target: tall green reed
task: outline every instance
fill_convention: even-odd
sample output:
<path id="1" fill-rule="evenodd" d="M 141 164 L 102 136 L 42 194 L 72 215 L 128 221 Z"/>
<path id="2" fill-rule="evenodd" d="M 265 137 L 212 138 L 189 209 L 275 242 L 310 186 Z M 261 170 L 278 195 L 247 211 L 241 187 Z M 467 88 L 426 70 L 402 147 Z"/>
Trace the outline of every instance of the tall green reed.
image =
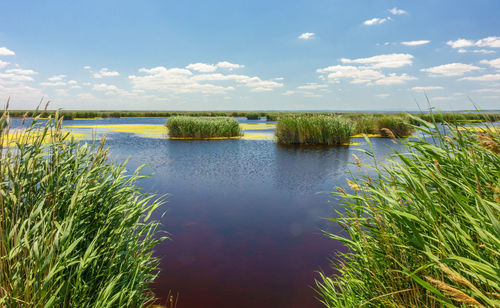
<path id="1" fill-rule="evenodd" d="M 62 118 L 57 114 L 43 125 L 37 116 L 32 125 L 20 131 L 11 129 L 8 113 L 4 112 L 0 121 L 0 307 L 142 307 L 150 305 L 155 298 L 149 288 L 158 273 L 158 259 L 152 257 L 153 249 L 165 237 L 160 237 L 157 231 L 159 224 L 149 217 L 160 206 L 161 202 L 139 192 L 135 184 L 140 178 L 139 169 L 128 176 L 124 164 L 109 163 L 103 139 L 100 144 L 79 144 L 61 129 Z M 17 136 L 15 146 L 11 141 L 13 134 Z"/>
<path id="2" fill-rule="evenodd" d="M 280 116 L 276 129 L 276 135 L 279 143 L 286 144 L 305 144 L 340 145 L 349 142 L 351 136 L 355 130 L 355 126 L 353 122 L 339 117 L 319 115 L 321 116 Z"/>
<path id="3" fill-rule="evenodd" d="M 169 130 L 169 137 L 171 137 L 201 139 L 205 138 L 228 137 L 235 137 L 240 136 L 241 133 L 238 121 L 235 119 L 226 117 L 204 118 L 199 118 L 179 116 L 180 117 L 173 117 L 168 119 L 166 125 Z"/>
<path id="4" fill-rule="evenodd" d="M 385 166 L 375 163 L 376 176 L 357 176 L 347 182 L 351 187 L 350 193 L 340 187 L 335 195 L 341 199 L 344 211 L 337 211 L 338 217 L 333 219 L 344 231 L 338 234 L 327 233 L 328 236 L 345 244 L 349 252 L 338 254 L 332 265 L 338 273 L 330 277 L 323 274 L 317 285 L 317 291 L 326 307 L 463 307 L 467 306 L 486 307 L 500 307 L 500 145 L 500 136 L 498 130 L 493 129 L 481 134 L 466 133 L 453 129 L 449 136 L 444 136 L 435 125 L 410 116 L 414 120 L 420 122 L 422 135 L 415 140 L 404 140 L 404 152 L 395 151 L 393 160 Z M 355 157 L 359 169 L 366 168 Z M 367 155 L 373 157 L 373 151 L 365 151 Z"/>

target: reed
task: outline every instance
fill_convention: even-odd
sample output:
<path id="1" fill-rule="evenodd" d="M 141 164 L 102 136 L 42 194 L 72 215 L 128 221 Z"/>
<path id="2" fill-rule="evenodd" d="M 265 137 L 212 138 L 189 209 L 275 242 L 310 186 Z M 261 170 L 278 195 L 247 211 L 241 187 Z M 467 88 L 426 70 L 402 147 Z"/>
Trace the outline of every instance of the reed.
<path id="1" fill-rule="evenodd" d="M 157 235 L 158 224 L 149 218 L 152 212 L 160 206 L 161 202 L 153 200 L 153 196 L 141 194 L 135 184 L 141 177 L 138 170 L 129 176 L 125 171 L 125 164 L 116 164 L 108 161 L 104 144 L 79 144 L 60 129 L 62 120 L 58 115 L 41 125 L 38 117 L 34 117 L 33 124 L 22 131 L 10 130 L 8 113 L 4 112 L 0 121 L 0 307 L 143 307 L 151 304 L 155 297 L 148 288 L 158 273 L 158 259 L 152 257 L 153 247 L 163 239 Z M 13 134 L 19 134 L 17 145 L 6 147 Z"/>
<path id="2" fill-rule="evenodd" d="M 413 118 L 422 124 L 418 129 L 422 134 L 414 140 L 403 140 L 404 152 L 394 152 L 395 158 L 383 166 L 376 162 L 371 166 L 376 172 L 375 176 L 355 176 L 348 182 L 352 189 L 338 188 L 339 193 L 331 193 L 341 200 L 344 210 L 337 212 L 338 217 L 331 219 L 342 227 L 343 231 L 337 234 L 327 233 L 330 238 L 343 242 L 349 251 L 337 255 L 332 263 L 338 274 L 331 276 L 322 275 L 317 282 L 317 291 L 326 307 L 496 307 L 500 306 L 500 259 L 498 253 L 500 249 L 500 157 L 497 151 L 500 147 L 500 136 L 497 130 L 489 129 L 487 134 L 468 133 L 453 130 L 449 136 L 444 136 L 434 124 Z M 373 157 L 373 150 L 365 152 Z"/>
<path id="3" fill-rule="evenodd" d="M 385 137 L 394 137 L 398 138 L 410 136 L 414 131 L 414 125 L 410 124 L 410 118 L 404 115 L 402 116 L 385 116 L 377 119 L 377 123 L 380 133 Z"/>
<path id="4" fill-rule="evenodd" d="M 199 139 L 223 137 L 237 137 L 241 135 L 238 121 L 235 119 L 227 117 L 203 118 L 199 118 L 181 116 L 177 117 L 173 117 L 169 118 L 166 124 L 167 128 L 168 128 L 170 137 Z"/>
<path id="5" fill-rule="evenodd" d="M 248 120 L 259 120 L 261 116 L 259 113 L 247 113 L 246 116 Z"/>
<path id="6" fill-rule="evenodd" d="M 319 115 L 321 116 L 280 116 L 276 129 L 276 135 L 279 143 L 286 144 L 307 144 L 330 145 L 341 145 L 349 142 L 351 136 L 355 129 L 354 122 L 337 117 L 327 116 Z"/>

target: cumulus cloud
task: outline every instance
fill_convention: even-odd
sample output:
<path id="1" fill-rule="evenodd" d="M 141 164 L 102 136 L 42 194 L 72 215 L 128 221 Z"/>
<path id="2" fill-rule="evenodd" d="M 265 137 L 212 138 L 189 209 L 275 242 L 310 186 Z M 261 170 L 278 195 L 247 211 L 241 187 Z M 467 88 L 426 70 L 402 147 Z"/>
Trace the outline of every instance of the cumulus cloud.
<path id="1" fill-rule="evenodd" d="M 439 97 L 435 97 L 431 98 L 431 101 L 443 101 L 450 100 L 454 99 L 454 97 L 448 96 L 437 96 Z"/>
<path id="2" fill-rule="evenodd" d="M 424 45 L 430 43 L 430 41 L 428 40 L 418 40 L 414 41 L 409 41 L 401 42 L 402 45 L 409 46 L 417 46 Z"/>
<path id="3" fill-rule="evenodd" d="M 315 33 L 309 32 L 305 32 L 307 33 L 303 33 L 298 36 L 298 38 L 303 40 L 307 40 L 311 39 L 315 37 Z"/>
<path id="4" fill-rule="evenodd" d="M 413 55 L 409 54 L 385 54 L 366 58 L 352 59 L 341 58 L 341 63 L 352 64 L 365 64 L 372 68 L 398 68 L 407 65 L 411 65 L 412 61 Z"/>
<path id="5" fill-rule="evenodd" d="M 67 77 L 66 75 L 57 75 L 53 76 L 47 79 L 50 81 L 54 82 L 56 81 L 60 81 Z"/>
<path id="6" fill-rule="evenodd" d="M 95 91 L 114 91 L 118 89 L 115 85 L 110 85 L 103 83 L 99 84 L 95 84 L 92 89 Z"/>
<path id="7" fill-rule="evenodd" d="M 485 74 L 485 75 L 474 77 L 464 77 L 458 80 L 466 81 L 464 80 L 471 81 L 500 81 L 500 74 Z"/>
<path id="8" fill-rule="evenodd" d="M 235 86 L 242 85 L 250 88 L 251 91 L 258 92 L 270 91 L 283 86 L 283 84 L 272 80 L 263 80 L 258 77 L 253 77 L 244 75 L 215 73 L 209 74 L 196 74 L 187 69 L 177 68 L 168 69 L 162 66 L 149 69 L 143 68 L 138 71 L 145 74 L 140 76 L 134 75 L 129 76 L 134 88 L 135 89 L 152 90 L 174 94 L 190 93 L 213 94 L 224 94 L 235 89 Z M 230 86 L 226 85 L 216 84 L 222 82 L 232 82 Z"/>
<path id="9" fill-rule="evenodd" d="M 472 92 L 481 93 L 500 93 L 500 88 L 491 88 L 489 89 L 477 89 L 472 91 Z"/>
<path id="10" fill-rule="evenodd" d="M 390 96 L 390 94 L 384 93 L 380 94 L 375 95 L 380 98 L 386 98 Z"/>
<path id="11" fill-rule="evenodd" d="M 97 98 L 92 94 L 90 93 L 81 93 L 77 95 L 78 97 L 79 98 L 85 100 L 93 100 Z"/>
<path id="12" fill-rule="evenodd" d="M 41 82 L 40 85 L 42 86 L 51 87 L 64 86 L 68 83 L 61 81 L 58 81 L 54 82 Z"/>
<path id="13" fill-rule="evenodd" d="M 481 60 L 480 62 L 481 64 L 485 64 L 497 69 L 500 69 L 500 58 L 496 58 L 498 59 L 488 60 Z"/>
<path id="14" fill-rule="evenodd" d="M 407 11 L 400 9 L 399 9 L 396 7 L 393 8 L 387 11 L 394 15 L 400 15 L 407 14 Z"/>
<path id="15" fill-rule="evenodd" d="M 426 91 L 437 90 L 441 90 L 444 88 L 440 86 L 417 86 L 410 89 L 413 91 Z"/>
<path id="16" fill-rule="evenodd" d="M 476 66 L 460 63 L 451 63 L 449 64 L 441 65 L 420 70 L 427 73 L 428 73 L 430 77 L 444 77 L 461 76 L 465 74 L 476 70 L 480 70 L 481 68 Z"/>
<path id="17" fill-rule="evenodd" d="M 385 17 L 387 18 L 374 18 L 367 20 L 363 22 L 364 25 L 371 26 L 379 24 L 382 24 L 392 19 L 389 17 Z"/>
<path id="18" fill-rule="evenodd" d="M 2 69 L 8 65 L 10 63 L 5 61 L 0 60 L 0 69 Z"/>
<path id="19" fill-rule="evenodd" d="M 312 90 L 328 88 L 328 85 L 324 84 L 310 83 L 305 84 L 307 85 L 298 86 L 297 89 L 304 90 Z"/>
<path id="20" fill-rule="evenodd" d="M 459 50 L 458 48 L 458 53 L 473 53 L 490 54 L 494 53 L 496 52 L 492 50 L 482 49 L 474 49 L 470 50 L 462 48 L 460 48 Z"/>
<path id="21" fill-rule="evenodd" d="M 398 75 L 394 73 L 389 74 L 389 75 L 375 81 L 375 84 L 380 85 L 389 85 L 402 84 L 408 81 L 412 80 L 416 80 L 416 78 L 412 76 L 407 75 L 406 73 L 399 75 Z"/>
<path id="22" fill-rule="evenodd" d="M 0 79 L 1 79 L 8 82 L 19 82 L 30 81 L 34 81 L 34 80 L 31 76 L 15 74 L 13 73 L 0 73 Z"/>
<path id="23" fill-rule="evenodd" d="M 107 68 L 103 68 L 98 72 L 93 74 L 93 77 L 99 79 L 105 77 L 115 77 L 120 75 L 119 72 L 115 71 L 111 71 Z"/>
<path id="24" fill-rule="evenodd" d="M 15 55 L 15 52 L 5 47 L 0 47 L 0 56 L 11 56 Z"/>
<path id="25" fill-rule="evenodd" d="M 243 68 L 245 67 L 244 65 L 231 63 L 227 61 L 221 61 L 216 64 L 217 68 L 219 68 L 231 70 Z"/>
<path id="26" fill-rule="evenodd" d="M 22 75 L 34 75 L 39 74 L 35 71 L 26 69 L 21 69 L 17 68 L 15 69 L 9 69 L 4 72 L 9 73 L 10 73 Z"/>
<path id="27" fill-rule="evenodd" d="M 217 71 L 217 67 L 216 65 L 201 63 L 192 63 L 194 64 L 189 64 L 186 68 L 192 71 L 196 71 L 205 73 Z"/>
<path id="28" fill-rule="evenodd" d="M 500 36 L 490 36 L 476 41 L 472 40 L 464 39 L 460 38 L 460 39 L 453 41 L 451 40 L 447 42 L 447 46 L 448 45 L 455 49 L 459 48 L 458 52 L 464 53 L 468 51 L 464 48 L 471 47 L 494 48 L 500 48 Z M 472 52 L 481 53 L 491 53 L 492 51 L 481 49 L 472 51 Z"/>

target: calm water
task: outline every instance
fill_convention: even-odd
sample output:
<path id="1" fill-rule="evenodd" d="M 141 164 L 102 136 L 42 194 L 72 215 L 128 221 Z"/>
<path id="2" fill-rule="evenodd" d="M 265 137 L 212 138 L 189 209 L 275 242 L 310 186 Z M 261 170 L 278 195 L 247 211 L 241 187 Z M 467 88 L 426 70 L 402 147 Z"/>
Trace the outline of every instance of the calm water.
<path id="1" fill-rule="evenodd" d="M 328 194 L 317 192 L 332 191 L 334 186 L 346 186 L 347 170 L 358 171 L 351 163 L 353 152 L 363 160 L 368 157 L 355 149 L 369 149 L 366 144 L 343 147 L 284 147 L 271 140 L 233 140 L 191 141 L 150 138 L 131 133 L 109 132 L 107 144 L 110 148 L 111 158 L 121 162 L 129 157 L 128 169 L 132 170 L 146 163 L 143 173 L 152 175 L 138 183 L 143 191 L 162 195 L 168 193 L 168 201 L 162 209 L 166 213 L 161 220 L 164 229 L 170 233 L 171 239 L 158 246 L 155 253 L 161 260 L 161 272 L 153 287 L 162 304 L 170 291 L 179 295 L 178 308 L 191 307 L 321 307 L 312 288 L 318 269 L 331 274 L 328 258 L 343 248 L 340 244 L 321 235 L 321 230 L 340 231 L 336 225 L 323 219 L 334 215 L 333 208 L 341 208 Z M 137 119 L 129 118 L 85 121 L 64 121 L 65 125 L 150 124 L 163 124 L 166 119 Z M 395 145 L 388 139 L 372 139 L 377 158 L 384 160 Z M 257 132 L 272 134 L 272 129 Z M 240 120 L 246 123 L 260 123 L 256 121 Z M 81 128 L 74 130 L 90 132 Z"/>

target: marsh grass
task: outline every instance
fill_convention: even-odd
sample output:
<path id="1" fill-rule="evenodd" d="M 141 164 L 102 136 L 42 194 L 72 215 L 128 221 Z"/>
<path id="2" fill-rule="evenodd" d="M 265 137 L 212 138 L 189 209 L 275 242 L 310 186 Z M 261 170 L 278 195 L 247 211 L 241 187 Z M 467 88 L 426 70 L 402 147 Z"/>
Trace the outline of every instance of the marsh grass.
<path id="1" fill-rule="evenodd" d="M 500 158 L 498 154 L 500 136 L 497 130 L 492 129 L 482 134 L 453 130 L 449 136 L 443 136 L 435 125 L 413 117 L 422 124 L 419 129 L 423 136 L 413 140 L 403 140 L 404 151 L 394 153 L 394 159 L 382 167 L 376 161 L 372 167 L 376 172 L 375 176 L 355 176 L 349 182 L 352 194 L 341 188 L 335 194 L 342 202 L 344 211 L 337 211 L 338 218 L 331 219 L 342 227 L 344 232 L 337 234 L 327 233 L 328 236 L 345 244 L 349 252 L 338 254 L 332 265 L 339 273 L 331 277 L 323 275 L 317 283 L 317 290 L 324 304 L 328 307 L 494 307 L 500 307 L 500 225 L 499 221 L 500 205 Z M 365 153 L 373 158 L 373 149 Z M 365 167 L 358 163 L 360 169 Z"/>
<path id="2" fill-rule="evenodd" d="M 306 144 L 329 145 L 341 145 L 349 142 L 351 136 L 355 130 L 355 124 L 348 120 L 338 117 L 321 115 L 319 116 L 280 116 L 276 129 L 276 134 L 278 143 L 287 144 Z"/>
<path id="3" fill-rule="evenodd" d="M 377 123 L 380 134 L 385 137 L 394 137 L 398 138 L 410 136 L 415 130 L 415 126 L 410 123 L 410 119 L 406 114 L 401 116 L 386 116 L 378 118 L 376 123 Z"/>
<path id="4" fill-rule="evenodd" d="M 169 131 L 169 137 L 201 139 L 223 137 L 237 137 L 241 135 L 241 131 L 237 120 L 232 118 L 225 117 L 205 118 L 183 117 L 173 117 L 168 119 L 166 125 Z"/>
<path id="5" fill-rule="evenodd" d="M 148 288 L 158 274 L 158 260 L 152 257 L 153 247 L 163 239 L 157 235 L 158 223 L 150 220 L 150 215 L 162 203 L 138 192 L 134 182 L 142 178 L 137 171 L 130 175 L 126 175 L 125 163 L 117 164 L 108 161 L 104 144 L 79 144 L 61 130 L 62 119 L 57 114 L 43 125 L 36 116 L 31 126 L 25 128 L 22 138 L 27 138 L 26 142 L 18 141 L 16 145 L 2 148 L 4 142 L 0 142 L 0 307 L 144 307 L 152 303 L 154 296 Z M 10 125 L 8 113 L 4 112 L 0 120 L 0 141 L 9 138 Z"/>
<path id="6" fill-rule="evenodd" d="M 259 120 L 261 116 L 259 113 L 247 113 L 246 116 L 247 119 L 250 120 Z"/>

